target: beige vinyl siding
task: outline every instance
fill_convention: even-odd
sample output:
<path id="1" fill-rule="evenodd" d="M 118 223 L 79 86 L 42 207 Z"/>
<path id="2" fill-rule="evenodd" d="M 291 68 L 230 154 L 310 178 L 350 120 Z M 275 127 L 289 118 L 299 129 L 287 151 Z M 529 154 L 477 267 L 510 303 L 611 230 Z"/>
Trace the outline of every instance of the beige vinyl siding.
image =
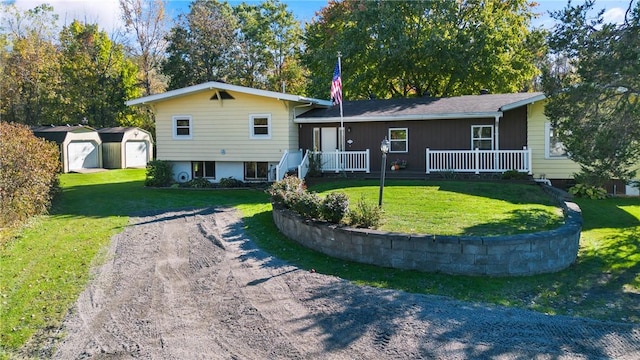
<path id="1" fill-rule="evenodd" d="M 297 138 L 291 116 L 288 102 L 270 98 L 241 93 L 229 92 L 235 99 L 210 100 L 215 91 L 206 91 L 157 103 L 155 107 L 156 115 L 157 158 L 162 160 L 183 161 L 279 161 L 285 150 L 297 149 Z M 250 139 L 250 118 L 251 114 L 269 114 L 271 118 L 271 135 L 269 139 Z M 173 117 L 179 115 L 190 116 L 192 121 L 192 139 L 173 139 Z"/>
<path id="2" fill-rule="evenodd" d="M 545 124 L 548 120 L 544 114 L 544 101 L 540 101 L 528 106 L 528 145 L 532 150 L 532 159 L 533 175 L 535 178 L 544 177 L 550 179 L 568 179 L 573 178 L 573 174 L 579 171 L 579 165 L 573 161 L 567 158 L 563 158 L 549 159 L 545 158 Z"/>

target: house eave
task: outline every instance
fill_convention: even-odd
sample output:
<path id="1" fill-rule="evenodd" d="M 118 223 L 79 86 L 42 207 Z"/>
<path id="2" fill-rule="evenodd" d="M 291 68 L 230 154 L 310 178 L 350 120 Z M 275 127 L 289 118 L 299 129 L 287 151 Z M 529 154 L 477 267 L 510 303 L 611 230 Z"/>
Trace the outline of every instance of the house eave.
<path id="1" fill-rule="evenodd" d="M 409 115 L 387 116 L 363 116 L 343 117 L 342 119 L 339 117 L 329 117 L 307 118 L 301 117 L 294 119 L 294 122 L 302 124 L 307 123 L 333 123 L 342 121 L 351 123 L 362 122 L 386 122 L 432 120 L 461 119 L 480 119 L 501 117 L 504 112 L 479 112 L 477 113 L 458 113 L 436 114 L 423 114 Z"/>
<path id="2" fill-rule="evenodd" d="M 532 104 L 538 101 L 544 100 L 547 97 L 543 94 L 539 94 L 529 98 L 525 99 L 509 104 L 504 105 L 499 109 L 502 111 L 507 111 L 527 105 Z"/>
<path id="3" fill-rule="evenodd" d="M 204 91 L 215 90 L 223 90 L 237 92 L 259 96 L 294 102 L 298 102 L 302 103 L 309 102 L 324 107 L 329 107 L 332 105 L 331 101 L 306 97 L 295 95 L 251 88 L 242 86 L 234 85 L 218 82 L 209 82 L 201 84 L 168 91 L 164 93 L 152 95 L 130 100 L 124 103 L 128 106 L 132 106 L 150 104 L 192 94 Z"/>

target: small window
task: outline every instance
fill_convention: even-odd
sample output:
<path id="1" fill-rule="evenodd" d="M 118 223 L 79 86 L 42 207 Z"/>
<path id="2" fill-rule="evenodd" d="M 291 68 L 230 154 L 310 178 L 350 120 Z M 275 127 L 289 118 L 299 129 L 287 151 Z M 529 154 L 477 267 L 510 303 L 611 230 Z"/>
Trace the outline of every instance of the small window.
<path id="1" fill-rule="evenodd" d="M 191 116 L 173 116 L 173 139 L 192 139 L 192 128 L 193 124 Z"/>
<path id="2" fill-rule="evenodd" d="M 245 180 L 267 180 L 268 176 L 268 162 L 245 162 Z"/>
<path id="3" fill-rule="evenodd" d="M 472 137 L 472 141 L 471 145 L 473 151 L 475 149 L 486 150 L 493 150 L 493 126 L 489 125 L 474 125 L 471 127 Z"/>
<path id="4" fill-rule="evenodd" d="M 567 153 L 563 143 L 559 139 L 557 132 L 557 130 L 553 128 L 550 122 L 545 122 L 545 157 L 549 159 L 558 158 L 567 158 Z"/>
<path id="5" fill-rule="evenodd" d="M 191 163 L 192 167 L 192 178 L 215 178 L 215 162 L 211 161 L 194 161 Z"/>
<path id="6" fill-rule="evenodd" d="M 389 137 L 390 145 L 389 152 L 393 153 L 397 153 L 408 152 L 408 128 L 390 128 L 389 131 Z"/>
<path id="7" fill-rule="evenodd" d="M 271 138 L 271 116 L 267 114 L 258 114 L 250 116 L 250 138 L 255 139 Z"/>

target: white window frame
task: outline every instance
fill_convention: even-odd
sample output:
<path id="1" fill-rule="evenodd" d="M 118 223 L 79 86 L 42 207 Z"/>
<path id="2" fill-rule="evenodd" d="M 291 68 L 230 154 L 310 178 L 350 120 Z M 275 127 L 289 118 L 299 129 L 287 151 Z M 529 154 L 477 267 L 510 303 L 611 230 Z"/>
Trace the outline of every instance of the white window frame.
<path id="1" fill-rule="evenodd" d="M 389 149 L 389 153 L 408 153 L 409 151 L 408 137 L 409 138 L 408 132 L 408 128 L 389 128 L 388 133 L 388 137 L 390 144 Z M 392 131 L 405 131 L 406 137 L 404 140 L 393 139 L 391 135 Z M 401 142 L 405 143 L 405 150 L 401 151 L 396 151 L 392 150 L 393 148 L 393 143 L 396 142 Z"/>
<path id="2" fill-rule="evenodd" d="M 191 167 L 192 179 L 199 178 L 211 179 L 215 179 L 216 177 L 215 173 L 216 171 L 216 162 L 214 161 L 192 161 L 191 163 Z M 194 163 L 202 163 L 203 168 L 202 169 L 203 175 L 205 176 L 199 177 L 194 176 L 196 175 L 194 169 Z M 207 174 L 206 170 L 207 168 L 207 163 L 214 166 L 213 167 L 213 174 Z"/>
<path id="3" fill-rule="evenodd" d="M 479 149 L 482 150 L 493 150 L 495 145 L 495 139 L 494 141 L 495 135 L 494 126 L 492 125 L 471 125 L 471 150 L 474 150 L 478 147 L 474 146 L 474 141 L 479 141 L 490 140 L 491 144 L 490 149 Z M 475 130 L 479 128 L 481 129 L 484 128 L 490 128 L 491 130 L 491 136 L 490 138 L 482 137 L 476 138 L 475 135 Z M 480 134 L 482 134 L 482 130 L 480 130 Z"/>
<path id="4" fill-rule="evenodd" d="M 247 181 L 258 181 L 265 180 L 269 178 L 269 162 L 263 161 L 252 161 L 250 162 L 244 162 L 244 179 Z M 266 177 L 257 177 L 259 164 L 262 165 L 266 165 Z M 254 167 L 252 170 L 256 173 L 256 177 L 247 177 L 247 168 L 251 163 Z"/>
<path id="5" fill-rule="evenodd" d="M 251 114 L 249 117 L 249 135 L 250 139 L 271 139 L 271 125 L 272 123 L 271 118 L 271 114 Z M 262 134 L 256 135 L 254 131 L 256 127 L 254 121 L 256 119 L 261 119 L 266 117 L 267 121 L 266 129 L 267 127 L 267 134 Z M 265 126 L 260 126 L 263 127 Z"/>
<path id="6" fill-rule="evenodd" d="M 188 140 L 193 138 L 193 119 L 191 115 L 174 115 L 172 118 L 172 134 L 174 140 Z M 179 128 L 177 124 L 179 120 L 187 120 L 190 122 L 188 127 L 189 131 L 189 135 L 178 135 L 178 128 Z M 179 127 L 182 128 L 188 128 L 186 127 Z"/>
<path id="7" fill-rule="evenodd" d="M 553 159 L 551 160 L 560 159 L 568 159 L 568 155 L 566 149 L 564 149 L 564 145 L 559 141 L 555 142 L 555 144 L 561 146 L 564 150 L 564 155 L 558 155 L 552 154 L 551 149 L 551 137 L 553 130 L 553 126 L 552 128 L 551 122 L 545 122 L 545 159 Z"/>

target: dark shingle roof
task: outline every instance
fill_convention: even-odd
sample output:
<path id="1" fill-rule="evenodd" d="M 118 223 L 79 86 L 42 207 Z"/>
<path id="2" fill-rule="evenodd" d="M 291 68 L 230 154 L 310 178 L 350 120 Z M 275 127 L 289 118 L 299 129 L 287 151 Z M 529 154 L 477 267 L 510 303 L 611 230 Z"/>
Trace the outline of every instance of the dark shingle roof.
<path id="1" fill-rule="evenodd" d="M 73 126 L 40 126 L 31 128 L 31 129 L 35 136 L 43 138 L 47 140 L 56 142 L 57 143 L 62 143 L 65 139 L 68 133 L 72 132 L 74 133 L 91 132 L 96 130 L 88 126 L 76 125 Z"/>
<path id="2" fill-rule="evenodd" d="M 487 114 L 499 112 L 510 105 L 517 105 L 521 102 L 525 102 L 541 98 L 542 93 L 514 93 L 512 94 L 497 94 L 473 95 L 445 98 L 432 98 L 428 97 L 379 100 L 371 100 L 349 101 L 343 103 L 343 113 L 345 118 L 355 117 L 376 118 L 410 116 L 436 118 L 440 115 L 444 118 L 453 115 Z M 340 116 L 339 105 L 326 109 L 314 109 L 297 117 L 297 119 L 313 119 L 336 118 Z"/>
<path id="3" fill-rule="evenodd" d="M 105 142 L 121 142 L 126 132 L 136 128 L 130 127 L 113 127 L 111 128 L 104 128 L 97 130 L 102 141 Z"/>

